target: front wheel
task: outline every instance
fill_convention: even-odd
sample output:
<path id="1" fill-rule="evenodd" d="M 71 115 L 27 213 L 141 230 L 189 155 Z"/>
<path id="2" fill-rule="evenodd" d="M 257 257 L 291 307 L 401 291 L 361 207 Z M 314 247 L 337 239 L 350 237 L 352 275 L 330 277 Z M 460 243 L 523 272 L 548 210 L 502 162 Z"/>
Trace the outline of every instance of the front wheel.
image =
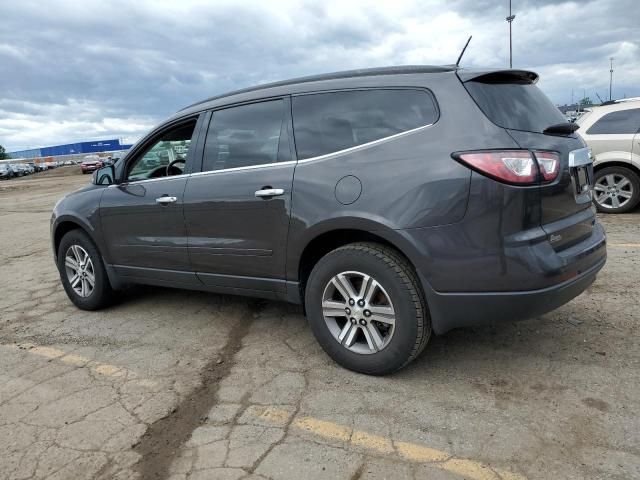
<path id="1" fill-rule="evenodd" d="M 324 256 L 314 267 L 309 277 L 305 291 L 305 304 L 309 323 L 316 338 L 328 355 L 345 368 L 367 374 L 382 375 L 394 372 L 415 359 L 424 348 L 430 336 L 431 324 L 421 288 L 414 270 L 405 259 L 392 249 L 382 245 L 371 243 L 354 243 L 336 249 Z"/>
<path id="2" fill-rule="evenodd" d="M 85 232 L 78 229 L 66 233 L 61 240 L 58 250 L 57 262 L 62 284 L 70 300 L 79 308 L 85 310 L 96 310 L 108 306 L 111 302 L 113 294 L 101 256 L 97 248 Z"/>
<path id="3" fill-rule="evenodd" d="M 604 213 L 626 213 L 633 209 L 640 201 L 640 177 L 632 170 L 625 167 L 613 166 L 603 168 L 597 171 L 595 175 L 594 190 L 594 200 L 597 210 Z"/>

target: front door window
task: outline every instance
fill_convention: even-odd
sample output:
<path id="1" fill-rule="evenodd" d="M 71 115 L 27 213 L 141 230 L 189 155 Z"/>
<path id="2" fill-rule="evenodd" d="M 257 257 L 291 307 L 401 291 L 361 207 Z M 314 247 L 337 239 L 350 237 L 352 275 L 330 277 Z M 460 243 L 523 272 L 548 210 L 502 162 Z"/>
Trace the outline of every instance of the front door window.
<path id="1" fill-rule="evenodd" d="M 129 182 L 133 181 L 170 176 L 179 175 L 183 173 L 186 164 L 188 152 L 190 148 L 193 134 L 196 124 L 195 119 L 165 132 L 141 155 L 136 158 L 129 167 L 126 180 Z"/>

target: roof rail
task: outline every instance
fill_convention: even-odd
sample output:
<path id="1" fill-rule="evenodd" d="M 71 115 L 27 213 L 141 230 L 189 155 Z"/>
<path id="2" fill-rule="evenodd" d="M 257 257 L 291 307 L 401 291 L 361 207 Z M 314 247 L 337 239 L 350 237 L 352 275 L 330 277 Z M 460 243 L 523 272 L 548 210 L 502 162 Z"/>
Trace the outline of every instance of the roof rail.
<path id="1" fill-rule="evenodd" d="M 626 98 L 611 100 L 606 101 L 601 103 L 599 106 L 603 106 L 616 104 L 623 103 L 627 102 L 640 101 L 640 97 L 628 97 L 630 98 Z"/>
<path id="2" fill-rule="evenodd" d="M 380 75 L 406 74 L 417 73 L 439 73 L 455 71 L 459 68 L 454 65 L 444 65 L 440 66 L 432 65 L 408 65 L 406 66 L 396 66 L 372 68 L 350 70 L 295 78 L 291 79 L 268 83 L 233 91 L 208 98 L 190 105 L 179 110 L 182 111 L 214 100 L 239 94 L 262 90 L 277 87 L 318 81 L 356 77 L 360 77 Z"/>

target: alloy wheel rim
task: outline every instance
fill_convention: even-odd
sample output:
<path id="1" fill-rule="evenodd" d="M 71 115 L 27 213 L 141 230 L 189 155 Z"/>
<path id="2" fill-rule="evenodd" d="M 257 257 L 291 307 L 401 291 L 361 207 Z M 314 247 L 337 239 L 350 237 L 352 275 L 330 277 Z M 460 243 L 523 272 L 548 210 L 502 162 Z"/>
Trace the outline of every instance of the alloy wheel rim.
<path id="1" fill-rule="evenodd" d="M 633 197 L 634 191 L 632 182 L 625 176 L 621 174 L 608 174 L 599 178 L 595 183 L 594 187 L 596 202 L 604 208 L 611 209 L 624 207 Z"/>
<path id="2" fill-rule="evenodd" d="M 78 245 L 72 245 L 67 250 L 65 254 L 65 269 L 68 281 L 75 293 L 81 297 L 85 298 L 91 295 L 95 286 L 95 273 L 93 264 L 87 251 L 82 247 Z"/>
<path id="3" fill-rule="evenodd" d="M 336 275 L 330 279 L 324 290 L 322 300 L 322 313 L 326 324 L 334 339 L 345 348 L 355 353 L 364 354 L 374 354 L 386 348 L 394 334 L 396 317 L 394 307 L 388 294 L 379 282 L 371 276 L 357 271 L 346 271 Z"/>

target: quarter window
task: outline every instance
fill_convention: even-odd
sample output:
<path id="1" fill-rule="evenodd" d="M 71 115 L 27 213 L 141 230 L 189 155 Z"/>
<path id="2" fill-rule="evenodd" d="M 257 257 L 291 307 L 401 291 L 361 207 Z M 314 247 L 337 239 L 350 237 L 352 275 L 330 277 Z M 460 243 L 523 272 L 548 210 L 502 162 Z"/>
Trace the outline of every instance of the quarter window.
<path id="1" fill-rule="evenodd" d="M 290 160 L 290 156 L 286 124 L 284 120 L 284 100 L 275 100 L 224 109 L 213 112 L 205 144 L 203 171 L 217 170 L 274 163 L 278 161 Z"/>
<path id="2" fill-rule="evenodd" d="M 371 90 L 347 91 L 302 95 L 293 98 L 293 109 L 294 131 L 298 159 L 304 159 L 319 156 L 360 145 L 422 126 L 434 123 L 438 115 L 436 104 L 431 94 L 424 90 L 400 89 L 373 89 Z"/>
<path id="3" fill-rule="evenodd" d="M 586 134 L 636 134 L 640 129 L 640 109 L 628 109 L 609 113 L 603 116 L 598 120 L 587 130 Z"/>

